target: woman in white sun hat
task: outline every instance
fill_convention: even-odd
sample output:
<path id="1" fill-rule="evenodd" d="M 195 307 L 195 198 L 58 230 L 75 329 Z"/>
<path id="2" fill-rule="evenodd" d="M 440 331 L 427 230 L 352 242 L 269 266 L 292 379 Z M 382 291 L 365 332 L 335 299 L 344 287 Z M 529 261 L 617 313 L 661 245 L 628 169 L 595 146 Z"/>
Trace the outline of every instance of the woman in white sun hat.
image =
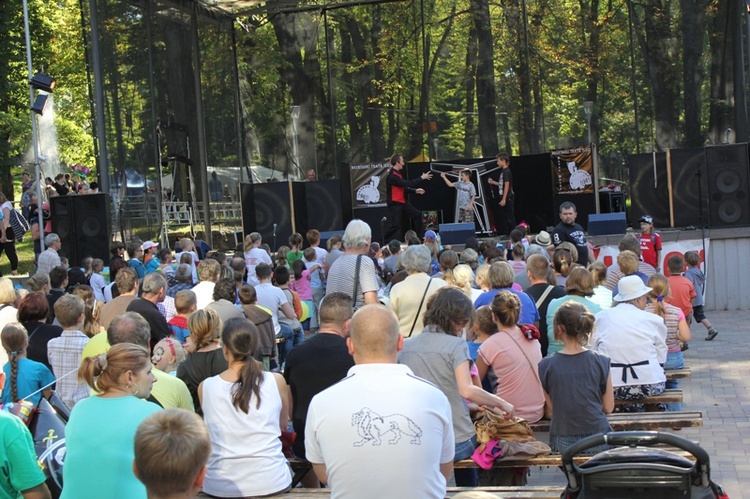
<path id="1" fill-rule="evenodd" d="M 592 342 L 592 349 L 611 358 L 611 374 L 615 399 L 636 401 L 641 398 L 659 394 L 664 391 L 666 379 L 663 366 L 666 361 L 667 350 L 666 341 L 667 332 L 666 327 L 659 317 L 644 311 L 651 289 L 644 284 L 640 277 L 633 275 L 622 278 L 619 282 L 619 293 L 613 298 L 617 305 L 596 314 L 595 333 Z"/>

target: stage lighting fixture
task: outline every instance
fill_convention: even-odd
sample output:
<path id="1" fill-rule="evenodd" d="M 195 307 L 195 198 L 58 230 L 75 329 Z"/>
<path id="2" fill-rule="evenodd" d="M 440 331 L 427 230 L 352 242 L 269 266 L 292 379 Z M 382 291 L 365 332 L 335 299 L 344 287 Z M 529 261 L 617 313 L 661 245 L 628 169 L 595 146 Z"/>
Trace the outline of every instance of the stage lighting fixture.
<path id="1" fill-rule="evenodd" d="M 37 96 L 33 105 L 31 108 L 32 111 L 42 116 L 47 103 L 48 98 L 48 94 L 41 94 Z"/>
<path id="2" fill-rule="evenodd" d="M 30 81 L 30 85 L 35 89 L 44 91 L 52 94 L 56 82 L 55 78 L 49 76 L 42 73 L 36 73 Z"/>

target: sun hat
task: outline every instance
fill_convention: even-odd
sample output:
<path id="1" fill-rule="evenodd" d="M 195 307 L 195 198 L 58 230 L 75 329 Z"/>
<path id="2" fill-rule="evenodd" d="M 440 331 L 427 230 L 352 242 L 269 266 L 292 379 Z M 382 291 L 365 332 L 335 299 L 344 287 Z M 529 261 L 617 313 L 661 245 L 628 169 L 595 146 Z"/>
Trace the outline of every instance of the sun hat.
<path id="1" fill-rule="evenodd" d="M 546 231 L 543 230 L 538 234 L 535 236 L 535 240 L 536 244 L 537 244 L 544 247 L 551 245 L 551 239 L 550 234 Z"/>
<path id="2" fill-rule="evenodd" d="M 619 280 L 617 284 L 619 292 L 613 299 L 618 302 L 623 302 L 633 300 L 649 293 L 652 289 L 644 284 L 641 278 L 636 275 L 630 275 Z"/>
<path id="3" fill-rule="evenodd" d="M 142 249 L 143 251 L 147 251 L 149 249 L 154 247 L 158 247 L 158 244 L 152 241 L 147 241 L 142 244 Z"/>

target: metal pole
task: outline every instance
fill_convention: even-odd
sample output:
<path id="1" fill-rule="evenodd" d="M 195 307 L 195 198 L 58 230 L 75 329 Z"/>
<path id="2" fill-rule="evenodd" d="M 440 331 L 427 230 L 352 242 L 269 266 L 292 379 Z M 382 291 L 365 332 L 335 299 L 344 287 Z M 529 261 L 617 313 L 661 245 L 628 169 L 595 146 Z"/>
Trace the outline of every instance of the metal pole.
<path id="1" fill-rule="evenodd" d="M 204 237 L 209 246 L 213 247 L 210 214 L 210 199 L 207 174 L 207 158 L 205 129 L 202 98 L 200 51 L 198 25 L 197 11 L 194 7 L 191 14 L 192 63 L 193 61 L 194 82 L 196 97 L 196 123 L 198 139 L 198 146 L 199 156 L 197 165 L 200 172 L 201 186 L 201 190 L 203 201 Z"/>
<path id="2" fill-rule="evenodd" d="M 161 248 L 169 248 L 168 229 L 164 219 L 164 212 L 162 208 L 164 200 L 162 180 L 163 174 L 163 168 L 161 162 L 161 155 L 159 134 L 157 126 L 156 95 L 154 81 L 153 46 L 153 40 L 151 27 L 152 13 L 152 6 L 151 2 L 147 2 L 145 7 L 146 15 L 142 18 L 146 28 L 147 40 L 148 67 L 149 69 L 148 82 L 149 86 L 151 115 L 153 133 L 154 155 L 157 177 L 156 187 L 157 191 L 156 204 L 157 219 L 159 224 L 159 232 Z M 174 185 L 174 175 L 173 177 L 173 187 Z"/>
<path id="3" fill-rule="evenodd" d="M 94 75 L 94 98 L 96 110 L 96 135 L 99 147 L 99 154 L 97 158 L 97 163 L 101 180 L 101 192 L 110 193 L 110 188 L 109 164 L 108 151 L 106 141 L 106 134 L 104 108 L 104 91 L 103 87 L 104 83 L 99 41 L 100 41 L 96 0 L 89 0 L 91 33 L 92 63 Z"/>
<path id="4" fill-rule="evenodd" d="M 40 230 L 40 245 L 41 251 L 45 251 L 44 242 L 44 234 L 43 230 L 44 224 L 42 205 L 43 205 L 42 186 L 43 179 L 40 179 L 40 166 L 37 124 L 34 111 L 29 110 L 31 121 L 35 171 L 35 179 L 37 187 L 37 211 L 39 220 L 38 222 Z M 33 76 L 32 56 L 31 51 L 29 21 L 27 0 L 23 0 L 23 9 L 27 62 L 28 76 L 29 82 Z M 29 84 L 30 108 L 34 105 L 34 88 Z"/>

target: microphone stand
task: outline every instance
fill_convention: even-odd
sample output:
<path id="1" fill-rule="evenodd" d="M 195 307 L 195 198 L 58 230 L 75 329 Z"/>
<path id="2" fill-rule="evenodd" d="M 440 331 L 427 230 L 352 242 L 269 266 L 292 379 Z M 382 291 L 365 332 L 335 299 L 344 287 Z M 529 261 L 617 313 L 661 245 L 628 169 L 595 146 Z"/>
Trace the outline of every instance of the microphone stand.
<path id="1" fill-rule="evenodd" d="M 380 221 L 381 235 L 381 246 L 384 246 L 386 243 L 384 238 L 385 236 L 385 224 L 387 220 L 387 217 L 383 217 Z"/>
<path id="2" fill-rule="evenodd" d="M 275 222 L 273 225 L 273 245 L 272 250 L 275 251 L 276 251 L 277 238 L 277 225 Z"/>

